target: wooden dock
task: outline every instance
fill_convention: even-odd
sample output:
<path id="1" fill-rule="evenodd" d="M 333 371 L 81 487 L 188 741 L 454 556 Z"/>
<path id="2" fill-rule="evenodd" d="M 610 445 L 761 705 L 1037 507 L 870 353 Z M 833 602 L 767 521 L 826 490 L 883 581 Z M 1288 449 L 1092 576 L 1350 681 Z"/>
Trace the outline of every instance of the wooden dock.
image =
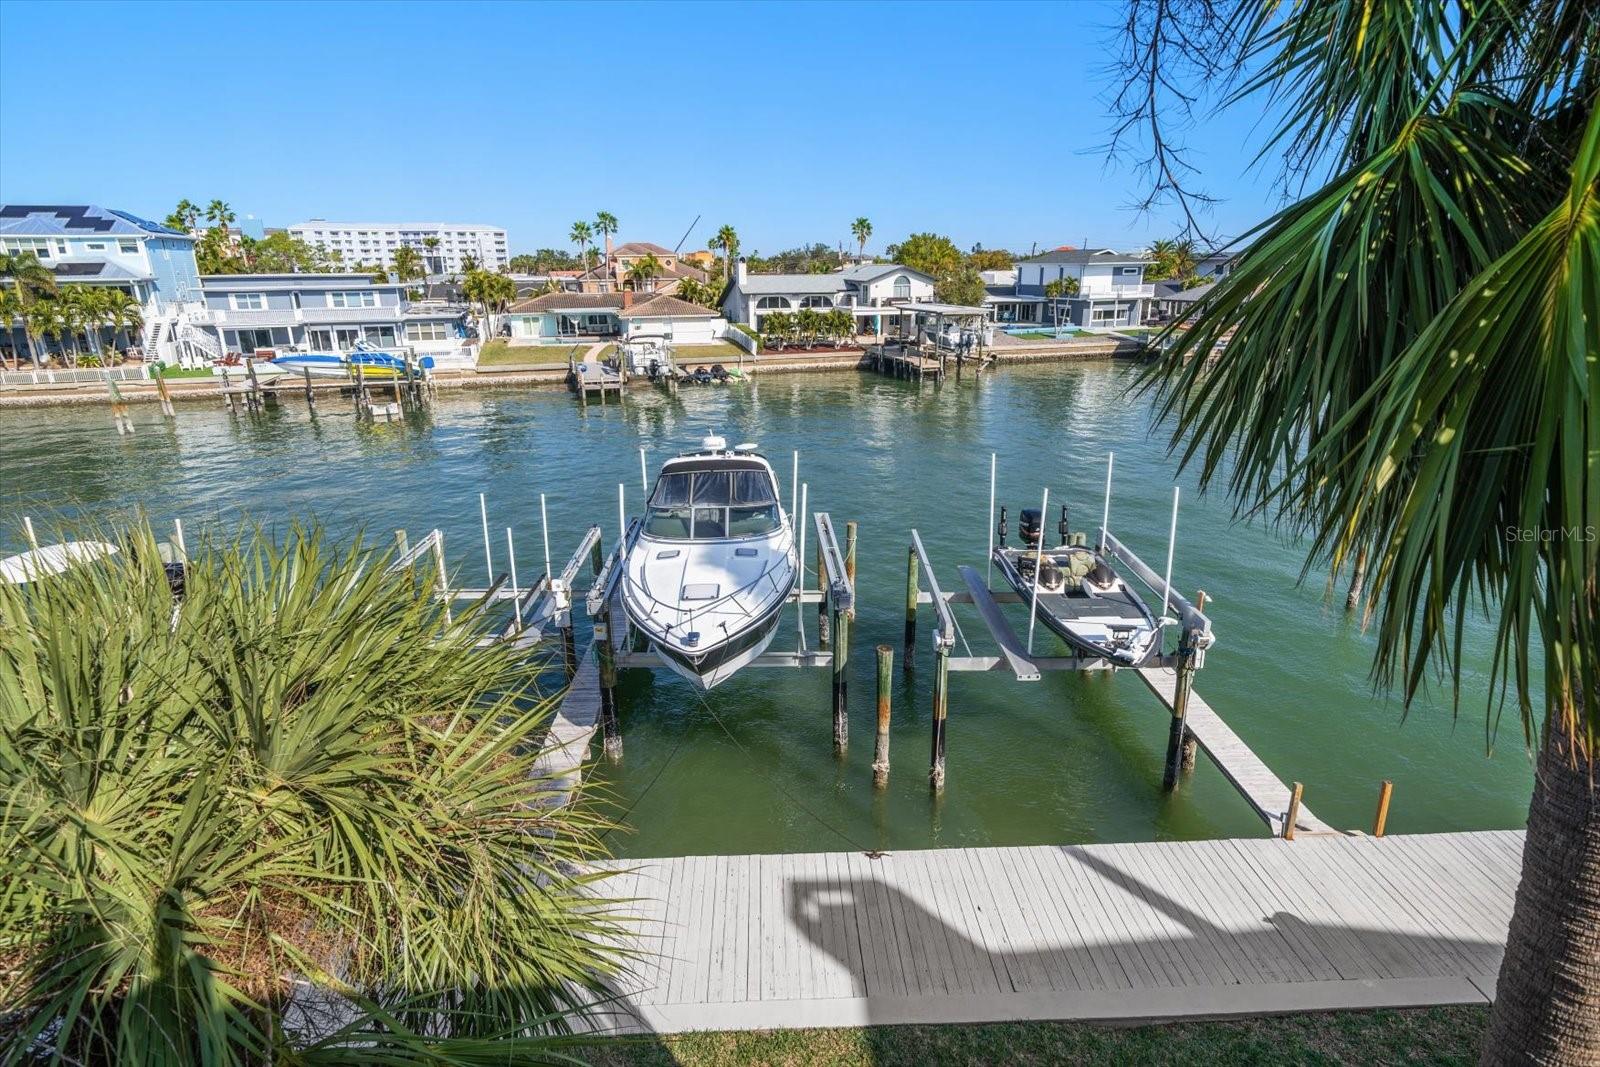
<path id="1" fill-rule="evenodd" d="M 612 863 L 617 874 L 596 887 L 624 913 L 643 917 L 636 972 L 619 985 L 616 1013 L 598 1023 L 609 1028 L 664 1031 L 973 1022 L 1021 1019 L 1131 1020 L 1362 1007 L 1487 1003 L 1492 997 L 1521 863 L 1521 830 L 1376 837 L 1354 836 L 912 851 L 685 857 Z"/>
<path id="2" fill-rule="evenodd" d="M 582 361 L 573 360 L 570 367 L 569 380 L 574 391 L 586 402 L 590 393 L 598 393 L 603 404 L 607 392 L 621 396 L 625 389 L 625 375 L 617 370 L 610 369 L 596 358 Z"/>
<path id="3" fill-rule="evenodd" d="M 1223 774 L 1276 836 L 1282 836 L 1291 791 L 1197 692 L 1191 689 L 1186 712 L 1186 727 Z M 1170 713 L 1175 702 L 1176 672 L 1169 667 L 1139 668 L 1136 673 Z M 1295 820 L 1296 831 L 1303 833 L 1335 833 L 1335 829 L 1318 820 L 1303 803 Z"/>
<path id="4" fill-rule="evenodd" d="M 590 744 L 599 722 L 601 703 L 600 683 L 594 648 L 592 644 L 580 660 L 577 671 L 565 693 L 550 727 L 546 746 L 535 764 L 535 773 L 551 780 L 552 790 L 547 804 L 552 807 L 559 807 L 567 803 L 571 795 L 581 784 L 583 766 L 589 759 Z"/>
<path id="5" fill-rule="evenodd" d="M 911 344 L 885 343 L 868 347 L 867 356 L 869 364 L 880 373 L 921 381 L 927 379 L 940 380 L 944 377 L 946 360 L 937 354 L 926 354 L 919 345 Z"/>

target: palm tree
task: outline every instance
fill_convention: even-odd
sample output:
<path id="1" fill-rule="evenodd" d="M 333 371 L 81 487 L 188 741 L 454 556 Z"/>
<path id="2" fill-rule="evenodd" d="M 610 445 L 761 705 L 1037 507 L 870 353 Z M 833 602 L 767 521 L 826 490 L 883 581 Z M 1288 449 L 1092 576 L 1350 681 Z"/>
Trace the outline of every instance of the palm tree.
<path id="1" fill-rule="evenodd" d="M 718 293 L 715 288 L 692 277 L 686 277 L 680 280 L 674 295 L 683 300 L 706 307 L 713 308 L 717 307 L 717 299 Z"/>
<path id="2" fill-rule="evenodd" d="M 594 230 L 603 238 L 608 238 L 617 232 L 619 225 L 616 216 L 606 211 L 599 211 L 596 216 L 593 226 Z M 605 264 L 609 271 L 610 265 L 609 253 Z"/>
<path id="3" fill-rule="evenodd" d="M 793 328 L 793 316 L 788 312 L 779 310 L 770 312 L 760 318 L 761 332 L 773 340 L 771 347 L 782 350 Z"/>
<path id="4" fill-rule="evenodd" d="M 339 1062 L 353 1065 L 479 1061 L 489 1040 L 504 1062 L 557 1062 L 549 1033 L 574 1006 L 597 1000 L 627 959 L 613 945 L 629 932 L 626 919 L 586 889 L 607 825 L 584 804 L 551 804 L 558 788 L 538 762 L 553 706 L 536 688 L 541 663 L 509 642 L 483 641 L 489 628 L 448 612 L 411 574 L 364 547 L 333 547 L 315 530 L 291 529 L 281 546 L 267 531 L 246 529 L 191 545 L 177 602 L 148 526 L 90 531 L 121 551 L 44 583 L 0 586 L 0 725 L 0 854 L 4 854 L 7 1047 L 64 1063 L 110 1063 L 135 1058 L 177 1063 Z M 308 1003 L 338 1015 L 339 1034 Z"/>
<path id="5" fill-rule="evenodd" d="M 1196 243 L 1193 239 L 1185 238 L 1174 242 L 1171 251 L 1172 272 L 1171 277 L 1182 280 L 1192 276 L 1198 263 L 1198 255 Z"/>
<path id="6" fill-rule="evenodd" d="M 584 269 L 588 270 L 590 266 L 588 254 L 588 247 L 593 237 L 593 230 L 588 222 L 580 220 L 573 224 L 569 233 L 569 239 L 579 246 L 580 256 L 584 263 Z"/>
<path id="7" fill-rule="evenodd" d="M 57 285 L 55 273 L 40 262 L 34 252 L 0 253 L 0 275 L 10 279 L 10 284 L 19 305 L 24 311 L 40 297 L 55 293 Z M 27 330 L 25 324 L 25 340 L 29 347 L 30 357 L 37 366 L 39 360 L 34 345 L 36 334 Z"/>
<path id="8" fill-rule="evenodd" d="M 1148 252 L 1154 263 L 1145 271 L 1145 277 L 1150 280 L 1163 280 L 1176 277 L 1176 257 L 1177 241 L 1170 239 L 1158 239 L 1151 242 Z"/>
<path id="9" fill-rule="evenodd" d="M 809 348 L 813 347 L 821 324 L 822 318 L 814 308 L 803 307 L 794 314 L 794 325 L 801 341 Z"/>
<path id="10" fill-rule="evenodd" d="M 1222 483 L 1244 508 L 1269 510 L 1309 538 L 1311 561 L 1339 571 L 1369 548 L 1365 616 L 1376 625 L 1375 675 L 1409 701 L 1436 673 L 1458 688 L 1462 618 L 1486 610 L 1496 621 L 1495 664 L 1537 763 L 1517 895 L 1482 1059 L 1484 1063 L 1590 1064 L 1600 1044 L 1600 956 L 1593 941 L 1600 885 L 1600 661 L 1599 536 L 1600 383 L 1595 363 L 1600 264 L 1600 53 L 1591 5 L 1575 0 L 1530 4 L 1245 5 L 1210 9 L 1232 50 L 1219 62 L 1250 61 L 1243 97 L 1266 91 L 1293 98 L 1271 134 L 1316 188 L 1255 229 L 1233 272 L 1215 287 L 1148 377 L 1184 462 L 1198 465 L 1203 483 Z M 1165 25 L 1167 40 L 1197 40 L 1217 24 Z M 1490 737 L 1501 706 L 1488 708 Z"/>
<path id="11" fill-rule="evenodd" d="M 739 241 L 736 231 L 731 224 L 724 224 L 708 242 L 708 247 L 714 250 L 720 248 L 723 252 L 723 276 L 725 280 L 731 281 L 733 276 L 731 264 L 737 253 Z"/>
<path id="12" fill-rule="evenodd" d="M 864 258 L 864 246 L 872 233 L 872 224 L 866 216 L 856 217 L 851 226 L 851 231 L 858 243 L 858 258 Z"/>
<path id="13" fill-rule="evenodd" d="M 626 278 L 636 291 L 649 291 L 653 286 L 653 280 L 664 273 L 664 267 L 653 253 L 649 253 L 633 262 L 626 274 Z"/>
<path id="14" fill-rule="evenodd" d="M 128 293 L 119 289 L 106 290 L 105 316 L 112 330 L 112 342 L 115 346 L 117 334 L 122 333 L 124 352 L 131 344 L 131 331 L 142 326 L 142 310 L 138 302 Z"/>
<path id="15" fill-rule="evenodd" d="M 98 359 L 102 354 L 100 333 L 106 317 L 107 309 L 103 290 L 96 287 L 75 284 L 64 287 L 58 298 L 70 317 L 73 326 L 72 341 L 75 353 L 78 347 L 77 333 L 81 330 L 92 354 Z"/>
<path id="16" fill-rule="evenodd" d="M 184 233 L 189 233 L 196 229 L 200 216 L 200 208 L 186 198 L 179 201 L 174 210 L 165 221 L 168 227 Z"/>
<path id="17" fill-rule="evenodd" d="M 393 257 L 393 264 L 396 277 L 402 282 L 423 278 L 424 274 L 422 258 L 415 248 L 408 245 L 397 249 Z"/>
<path id="18" fill-rule="evenodd" d="M 61 301 L 56 299 L 34 301 L 24 311 L 24 323 L 32 338 L 48 338 L 54 341 L 58 352 L 65 358 L 66 354 L 64 339 L 71 325 Z M 36 367 L 40 361 L 36 355 Z"/>
<path id="19" fill-rule="evenodd" d="M 5 347 L 10 351 L 12 359 L 12 371 L 20 369 L 20 356 L 14 343 L 16 321 L 21 318 L 25 309 L 18 294 L 10 287 L 0 288 L 0 338 L 4 339 Z M 3 360 L 0 360 L 0 367 L 4 366 Z"/>

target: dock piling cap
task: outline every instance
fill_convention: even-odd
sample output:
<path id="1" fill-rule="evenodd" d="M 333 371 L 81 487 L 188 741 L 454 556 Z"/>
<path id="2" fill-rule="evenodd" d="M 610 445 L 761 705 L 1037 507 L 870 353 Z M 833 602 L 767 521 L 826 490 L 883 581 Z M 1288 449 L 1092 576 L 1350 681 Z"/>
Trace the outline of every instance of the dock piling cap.
<path id="1" fill-rule="evenodd" d="M 727 443 L 725 438 L 716 434 L 707 434 L 702 441 L 702 447 L 707 451 L 722 451 L 726 449 Z"/>

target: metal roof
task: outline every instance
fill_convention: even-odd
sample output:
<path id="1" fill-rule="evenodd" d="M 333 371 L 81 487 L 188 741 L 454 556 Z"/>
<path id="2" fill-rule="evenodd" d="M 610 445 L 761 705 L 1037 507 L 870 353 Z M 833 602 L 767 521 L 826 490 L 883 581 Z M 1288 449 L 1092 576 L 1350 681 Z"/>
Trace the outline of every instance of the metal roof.
<path id="1" fill-rule="evenodd" d="M 1152 258 L 1142 253 L 1119 253 L 1109 249 L 1089 249 L 1085 250 L 1057 250 L 1030 257 L 1019 262 L 1029 264 L 1061 264 L 1084 265 L 1091 264 L 1134 265 L 1152 262 Z"/>
<path id="2" fill-rule="evenodd" d="M 847 287 L 846 278 L 840 273 L 820 274 L 750 274 L 737 284 L 741 292 L 752 295 L 817 295 L 843 292 Z"/>
<path id="3" fill-rule="evenodd" d="M 904 265 L 895 263 L 885 264 L 862 264 L 848 268 L 841 273 L 849 281 L 868 283 L 895 272 L 904 272 L 930 282 L 934 280 L 931 276 Z"/>
<path id="4" fill-rule="evenodd" d="M 151 275 L 130 270 L 120 265 L 105 260 L 74 258 L 52 260 L 50 265 L 57 278 L 73 282 L 114 284 L 136 281 L 149 280 Z"/>
<path id="5" fill-rule="evenodd" d="M 64 236 L 133 235 L 175 237 L 193 241 L 191 235 L 125 212 L 91 205 L 8 205 L 0 205 L 0 235 L 31 236 Z"/>
<path id="6" fill-rule="evenodd" d="M 898 310 L 945 316 L 963 316 L 986 315 L 986 308 L 933 302 L 919 302 L 894 305 Z"/>

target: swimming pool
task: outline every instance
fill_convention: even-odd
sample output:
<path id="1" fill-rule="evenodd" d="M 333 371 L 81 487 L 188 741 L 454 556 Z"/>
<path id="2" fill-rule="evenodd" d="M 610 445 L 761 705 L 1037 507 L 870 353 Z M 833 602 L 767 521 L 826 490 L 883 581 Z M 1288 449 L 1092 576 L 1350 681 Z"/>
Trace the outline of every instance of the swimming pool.
<path id="1" fill-rule="evenodd" d="M 1055 327 L 1045 324 L 1010 324 L 999 327 L 1003 332 L 1014 336 L 1032 334 L 1042 334 L 1058 338 L 1074 336 L 1083 332 L 1079 327 L 1068 325 Z"/>

